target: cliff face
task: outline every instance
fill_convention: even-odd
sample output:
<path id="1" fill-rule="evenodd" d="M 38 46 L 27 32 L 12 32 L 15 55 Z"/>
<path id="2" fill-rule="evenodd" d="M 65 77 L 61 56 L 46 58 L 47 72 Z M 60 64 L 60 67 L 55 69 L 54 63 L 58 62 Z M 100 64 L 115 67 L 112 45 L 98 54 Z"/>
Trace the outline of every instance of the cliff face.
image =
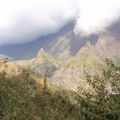
<path id="1" fill-rule="evenodd" d="M 111 35 L 104 35 L 100 36 L 95 46 L 96 50 L 97 48 L 98 53 L 102 55 L 102 57 L 108 57 L 116 55 L 119 55 L 120 53 L 120 46 L 119 48 L 120 44 L 120 39 L 117 38 Z"/>
<path id="2" fill-rule="evenodd" d="M 103 63 L 105 58 L 112 58 L 114 62 L 118 65 L 120 65 L 120 61 L 119 57 L 120 53 L 120 47 L 119 49 L 120 44 L 119 39 L 118 41 L 115 37 L 108 35 L 101 35 L 95 45 L 91 44 L 89 40 L 88 40 L 82 48 L 78 51 L 76 55 L 72 56 L 64 62 L 64 63 L 54 74 L 51 79 L 51 81 L 59 86 L 63 87 L 66 89 L 70 89 L 74 90 L 78 87 L 83 87 L 87 86 L 85 75 L 85 73 L 92 74 L 93 74 L 98 71 L 99 66 Z"/>
<path id="3" fill-rule="evenodd" d="M 99 57 L 96 53 L 94 46 L 93 47 L 89 41 L 87 41 L 84 47 L 80 49 L 80 50 L 77 54 L 66 61 L 65 62 L 54 74 L 51 79 L 51 81 L 52 83 L 58 85 L 56 86 L 63 87 L 65 89 L 77 90 L 77 87 L 81 87 L 82 88 L 86 86 L 87 86 L 85 75 L 85 73 L 95 73 L 95 72 L 97 68 L 98 63 L 102 62 L 101 61 Z"/>
<path id="4" fill-rule="evenodd" d="M 69 46 L 68 42 L 66 42 L 66 39 L 59 39 L 59 42 L 56 43 L 56 46 L 52 47 L 53 51 L 55 51 L 55 49 L 60 46 L 63 46 L 59 52 L 60 49 L 58 48 L 59 54 L 58 53 L 56 57 L 53 57 L 50 53 L 46 52 L 43 48 L 39 50 L 37 56 L 32 59 L 24 61 L 17 61 L 16 63 L 30 71 L 31 71 L 42 76 L 44 76 L 44 75 L 47 69 L 48 74 L 48 78 L 51 83 L 56 85 L 65 89 L 72 89 L 76 90 L 78 86 L 83 87 L 87 86 L 86 82 L 85 73 L 92 74 L 93 74 L 98 71 L 98 68 L 100 64 L 102 64 L 105 58 L 108 57 L 112 58 L 117 64 L 120 64 L 120 58 L 119 60 L 120 51 L 120 47 L 119 49 L 120 44 L 119 40 L 114 37 L 110 35 L 104 34 L 106 35 L 101 35 L 96 42 L 97 43 L 92 44 L 90 40 L 87 40 L 84 45 L 84 46 L 80 48 L 78 52 L 74 55 L 71 55 Z M 65 45 L 66 46 L 68 46 L 66 49 L 64 48 L 64 42 L 66 43 Z"/>

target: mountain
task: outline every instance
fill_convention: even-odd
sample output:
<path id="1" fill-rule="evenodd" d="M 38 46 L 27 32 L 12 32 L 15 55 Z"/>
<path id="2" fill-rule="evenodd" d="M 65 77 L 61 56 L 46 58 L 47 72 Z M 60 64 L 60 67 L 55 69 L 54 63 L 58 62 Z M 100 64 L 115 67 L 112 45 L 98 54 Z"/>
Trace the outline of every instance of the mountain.
<path id="1" fill-rule="evenodd" d="M 66 32 L 73 29 L 74 23 L 73 21 L 71 22 L 65 26 L 58 32 L 54 34 L 51 34 L 47 36 L 44 36 L 38 39 L 33 41 L 33 42 L 22 44 L 18 44 L 8 45 L 0 46 L 0 54 L 3 54 L 7 56 L 11 56 L 14 59 L 18 60 L 23 59 L 23 60 L 26 59 L 30 59 L 34 57 L 35 57 L 38 52 L 40 48 L 44 48 L 46 50 L 47 48 L 49 52 L 50 47 L 47 45 L 50 45 L 51 41 L 54 41 L 61 36 L 64 36 L 62 35 L 66 34 Z"/>
<path id="2" fill-rule="evenodd" d="M 22 44 L 8 45 L 0 46 L 0 54 L 5 54 L 3 55 L 9 56 L 16 60 L 25 59 L 30 59 L 34 57 L 35 57 L 38 52 L 40 48 L 45 48 L 43 49 L 52 55 L 57 58 L 59 57 L 62 59 L 70 58 L 71 54 L 72 56 L 74 55 L 85 45 L 86 41 L 88 41 L 89 40 L 92 45 L 95 45 L 98 40 L 106 35 L 108 36 L 108 37 L 104 39 L 107 45 L 107 47 L 111 48 L 113 44 L 114 46 L 117 45 L 119 42 L 120 44 L 120 36 L 118 31 L 120 31 L 120 23 L 116 23 L 108 27 L 106 31 L 104 33 L 100 33 L 88 36 L 85 37 L 85 36 L 76 35 L 73 31 L 74 27 L 74 23 L 73 21 L 71 22 L 62 28 L 59 32 L 45 36 L 42 37 L 37 40 L 34 40 L 33 42 Z M 115 43 L 112 39 L 112 42 L 111 46 L 109 46 L 109 42 L 111 42 L 111 40 L 109 40 L 110 37 L 114 37 L 116 42 Z M 115 48 L 116 50 L 119 48 Z M 60 54 L 64 54 L 64 56 L 62 55 Z M 99 43 L 101 44 L 100 41 Z"/>
<path id="3" fill-rule="evenodd" d="M 77 52 L 78 52 L 81 47 L 86 43 L 87 39 L 86 37 L 82 37 L 76 36 L 74 32 L 73 31 L 74 27 L 74 23 L 73 21 L 71 22 L 65 26 L 58 32 L 54 34 L 51 34 L 47 36 L 42 37 L 37 40 L 34 40 L 33 42 L 22 44 L 8 45 L 0 46 L 0 54 L 4 54 L 5 55 L 10 56 L 14 59 L 16 60 L 25 59 L 30 59 L 34 57 L 35 57 L 38 52 L 40 48 L 44 48 L 47 52 L 51 54 L 55 57 L 57 57 L 62 53 L 66 54 L 67 57 L 71 56 L 69 55 L 73 55 Z M 94 44 L 98 37 L 98 35 L 91 35 L 90 37 L 89 35 L 89 40 Z M 67 52 L 64 52 L 65 51 Z"/>
<path id="4" fill-rule="evenodd" d="M 120 64 L 119 58 L 118 57 L 120 54 L 120 47 L 119 49 L 120 44 L 120 40 L 116 37 L 109 33 L 102 33 L 96 40 L 91 38 L 90 41 L 87 37 L 86 40 L 73 39 L 69 39 L 72 37 L 67 37 L 74 34 L 75 35 L 74 33 L 70 31 L 71 32 L 67 32 L 64 36 L 60 37 L 55 41 L 49 45 L 47 46 L 51 46 L 49 52 L 48 52 L 42 48 L 39 50 L 37 56 L 29 60 L 23 60 L 15 62 L 24 68 L 41 76 L 44 77 L 47 71 L 47 76 L 50 82 L 55 85 L 61 87 L 65 89 L 69 89 L 76 90 L 78 86 L 84 87 L 87 86 L 85 79 L 85 75 L 86 73 L 91 74 L 93 74 L 98 71 L 98 69 L 99 65 L 103 63 L 106 57 L 111 58 L 118 64 Z M 74 37 L 73 35 L 73 38 L 79 38 L 78 36 Z M 71 52 L 75 51 L 74 52 L 74 53 Z M 73 44 L 73 49 L 72 47 Z"/>
<path id="5" fill-rule="evenodd" d="M 85 73 L 89 73 L 90 74 L 94 72 L 95 72 L 96 69 L 95 69 L 98 63 L 100 63 L 100 59 L 98 55 L 95 52 L 94 46 L 88 41 L 87 41 L 84 47 L 82 47 L 78 53 L 69 59 L 57 70 L 56 71 L 52 77 L 50 79 L 52 84 L 56 85 L 65 89 L 75 90 L 80 86 L 81 88 L 87 86 L 85 75 Z"/>
<path id="6" fill-rule="evenodd" d="M 43 48 L 41 48 L 36 57 L 33 58 L 29 60 L 25 60 L 17 61 L 15 62 L 24 68 L 31 72 L 34 72 L 36 74 L 40 74 L 38 75 L 44 76 L 46 73 L 47 71 L 48 76 L 51 76 L 53 72 L 57 69 L 59 64 L 57 62 L 49 53 L 45 52 Z"/>
<path id="7" fill-rule="evenodd" d="M 119 53 L 120 49 L 120 46 L 119 48 L 120 44 L 120 39 L 117 38 L 111 35 L 104 35 L 100 36 L 96 45 L 95 46 L 97 50 L 98 48 L 99 52 L 99 53 L 103 53 L 104 51 L 104 56 L 103 54 L 104 58 L 106 56 L 112 56 L 116 54 L 119 54 L 120 52 Z"/>
<path id="8" fill-rule="evenodd" d="M 86 82 L 85 74 L 94 74 L 100 70 L 98 69 L 103 63 L 106 57 L 107 58 L 112 58 L 113 61 L 117 63 L 117 66 L 120 66 L 120 57 L 119 59 L 120 51 L 120 47 L 119 49 L 120 44 L 119 40 L 112 36 L 107 34 L 108 35 L 104 34 L 106 35 L 101 35 L 97 41 L 94 45 L 89 42 L 91 41 L 87 41 L 83 47 L 73 56 L 65 61 L 65 63 L 57 70 L 56 70 L 54 74 L 51 78 L 51 82 L 56 85 L 65 89 L 75 90 L 78 88 L 76 87 L 84 88 L 88 86 Z"/>
<path id="9" fill-rule="evenodd" d="M 0 119 L 9 119 L 7 120 L 17 119 L 21 120 L 26 119 L 37 120 L 42 119 L 47 120 L 51 119 L 58 120 L 71 119 L 69 120 L 80 119 L 85 119 L 86 111 L 92 115 L 91 120 L 95 117 L 99 120 L 98 113 L 98 109 L 101 116 L 101 110 L 106 114 L 110 111 L 112 112 L 106 116 L 107 119 L 111 118 L 112 114 L 115 118 L 116 114 L 115 111 L 119 111 L 119 108 L 114 106 L 119 106 L 119 93 L 120 59 L 120 37 L 118 31 L 118 26 L 116 32 L 116 27 L 109 28 L 105 33 L 101 33 L 98 35 L 93 35 L 86 37 L 82 37 L 74 33 L 72 27 L 68 27 L 61 32 L 50 36 L 44 37 L 43 36 L 44 40 L 38 41 L 21 45 L 4 46 L 4 48 L 0 47 L 1 52 L 11 56 L 16 59 L 25 59 L 23 60 L 12 60 L 11 58 L 4 55 L 0 55 Z M 91 110 L 97 111 L 95 115 L 91 114 Z M 106 103 L 112 104 L 113 108 L 107 106 L 110 105 Z M 106 58 L 109 58 L 106 63 L 105 60 Z M 87 80 L 86 76 L 90 77 Z M 117 113 L 119 117 L 119 113 L 117 112 Z M 103 101 L 101 104 L 101 100 Z M 107 110 L 106 108 L 110 108 Z M 103 111 L 103 107 L 105 110 Z M 91 117 L 87 117 L 87 119 Z"/>
<path id="10" fill-rule="evenodd" d="M 1 47 L 0 48 L 0 53 L 4 53 L 16 59 L 17 59 L 14 63 L 29 71 L 30 72 L 43 77 L 47 74 L 47 78 L 49 79 L 51 83 L 64 88 L 67 89 L 76 89 L 78 85 L 79 86 L 84 87 L 86 83 L 85 80 L 85 75 L 84 75 L 86 72 L 91 74 L 96 72 L 99 65 L 103 62 L 106 57 L 112 57 L 114 61 L 118 65 L 120 64 L 119 60 L 120 50 L 120 36 L 118 31 L 120 30 L 120 23 L 113 24 L 112 26 L 108 27 L 106 31 L 102 33 L 92 35 L 88 36 L 83 36 L 77 35 L 73 32 L 74 24 L 75 23 L 71 22 L 63 28 L 57 33 L 42 37 L 42 38 L 33 42 L 20 45 L 8 45 Z"/>

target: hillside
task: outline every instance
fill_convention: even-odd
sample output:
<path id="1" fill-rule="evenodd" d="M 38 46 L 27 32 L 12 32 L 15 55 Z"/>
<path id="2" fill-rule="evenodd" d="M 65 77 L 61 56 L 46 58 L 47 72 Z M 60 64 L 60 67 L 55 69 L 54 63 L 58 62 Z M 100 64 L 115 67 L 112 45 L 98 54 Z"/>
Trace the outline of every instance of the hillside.
<path id="1" fill-rule="evenodd" d="M 120 0 L 0 0 L 0 120 L 120 120 Z"/>
<path id="2" fill-rule="evenodd" d="M 29 60 L 11 61 L 5 58 L 0 60 L 0 119 L 5 120 L 62 120 L 90 120 L 94 118 L 96 120 L 110 120 L 109 117 L 113 120 L 117 120 L 120 118 L 119 113 L 119 98 L 119 80 L 120 70 L 119 66 L 120 62 L 118 49 L 119 43 L 115 38 L 104 36 L 98 39 L 100 40 L 94 45 L 88 40 L 85 44 L 76 54 L 66 58 L 66 54 L 59 54 L 60 57 L 54 57 L 49 53 L 42 49 L 38 52 L 37 56 Z M 107 59 L 105 60 L 105 56 L 111 59 Z M 112 51 L 111 47 L 112 46 L 114 51 Z M 61 60 L 63 56 L 64 60 Z M 101 113 L 105 115 L 103 117 Z M 109 106 L 109 102 L 111 106 Z"/>
<path id="3" fill-rule="evenodd" d="M 119 47 L 116 47 L 120 45 L 120 38 L 119 34 L 120 28 L 120 24 L 119 22 L 108 27 L 106 31 L 104 33 L 96 34 L 91 35 L 86 37 L 82 37 L 78 35 L 76 37 L 76 35 L 73 30 L 74 28 L 74 22 L 72 21 L 61 29 L 61 30 L 54 34 L 50 34 L 50 35 L 39 38 L 36 41 L 28 43 L 22 44 L 18 44 L 1 46 L 0 49 L 0 54 L 4 54 L 8 56 L 11 56 L 13 59 L 18 60 L 31 59 L 36 56 L 40 48 L 44 48 L 45 51 L 51 54 L 52 54 L 53 57 L 61 55 L 62 52 L 63 54 L 65 50 L 66 51 L 65 54 L 67 54 L 63 57 L 68 57 L 72 55 L 74 55 L 85 45 L 86 41 L 90 41 L 92 45 L 95 45 L 97 41 L 99 41 L 101 38 L 104 44 L 111 49 L 108 50 L 113 53 L 114 52 L 119 51 Z M 115 39 L 115 42 L 113 39 L 112 41 L 108 39 L 111 39 L 111 37 Z M 112 48 L 116 50 L 112 50 L 111 47 L 114 46 L 114 47 Z M 109 42 L 110 42 L 110 46 L 109 47 Z M 106 36 L 108 37 L 105 37 Z"/>
<path id="4" fill-rule="evenodd" d="M 77 90 L 78 85 L 79 86 L 83 87 L 87 86 L 85 79 L 85 74 L 95 74 L 98 70 L 99 66 L 104 62 L 105 58 L 112 58 L 114 62 L 116 62 L 117 65 L 119 65 L 119 59 L 118 57 L 120 53 L 119 47 L 120 43 L 119 40 L 112 36 L 108 35 L 104 34 L 106 35 L 101 35 L 98 40 L 95 44 L 92 44 L 90 40 L 86 41 L 85 45 L 79 49 L 79 51 L 74 55 L 72 55 L 68 54 L 70 49 L 66 48 L 65 50 L 64 45 L 64 41 L 68 42 L 65 39 L 61 38 L 57 41 L 56 46 L 52 47 L 53 51 L 59 46 L 63 46 L 64 49 L 60 49 L 63 51 L 59 51 L 57 55 L 59 56 L 55 57 L 51 55 L 51 54 L 47 52 L 42 48 L 39 51 L 36 57 L 33 58 L 33 59 L 21 61 L 16 61 L 17 64 L 30 71 L 33 72 L 40 77 L 42 77 L 46 76 L 48 80 L 51 84 L 59 86 L 61 88 L 67 89 L 70 90 Z M 69 46 L 67 42 L 66 45 L 68 45 Z"/>
<path id="5" fill-rule="evenodd" d="M 58 70 L 57 69 L 51 79 L 51 83 L 52 81 L 54 85 L 55 84 L 63 88 L 68 89 L 77 90 L 75 89 L 79 86 L 85 88 L 83 87 L 87 86 L 85 82 L 85 74 L 95 74 L 98 70 L 98 69 L 105 60 L 105 58 L 112 58 L 112 59 L 117 65 L 118 67 L 120 64 L 120 60 L 119 58 L 120 50 L 119 48 L 120 44 L 119 40 L 112 36 L 108 35 L 102 35 L 98 40 L 95 45 L 91 44 L 92 43 L 88 40 L 82 48 L 73 56 L 72 56 L 64 62 Z"/>
<path id="6" fill-rule="evenodd" d="M 3 120 L 58 120 L 81 120 L 90 120 L 93 118 L 99 120 L 103 119 L 107 120 L 111 120 L 109 118 L 113 120 L 118 120 L 120 117 L 119 104 L 120 106 L 119 100 L 120 96 L 119 95 L 119 85 L 118 83 L 120 75 L 120 68 L 113 65 L 112 61 L 107 60 L 105 64 L 104 63 L 105 69 L 102 74 L 90 75 L 92 77 L 88 77 L 88 81 L 87 82 L 90 86 L 91 87 L 84 88 L 79 87 L 78 91 L 74 92 L 62 89 L 57 88 L 57 89 L 53 91 L 54 87 L 48 87 L 45 89 L 43 84 L 42 84 L 32 77 L 31 73 L 25 70 L 22 75 L 8 77 L 8 73 L 2 72 L 4 73 L 0 73 L 0 119 Z M 111 87 L 113 92 L 111 93 L 118 93 L 116 94 L 110 94 L 110 88 L 106 90 L 106 85 L 108 85 L 108 82 Z M 41 78 L 40 81 L 44 81 L 44 78 Z M 70 87 L 73 87 L 72 84 L 69 84 Z M 13 72 L 12 70 L 11 73 Z"/>
<path id="7" fill-rule="evenodd" d="M 0 119 L 3 120 L 46 120 L 51 120 L 72 119 L 77 118 L 79 117 L 79 113 L 77 117 L 76 114 L 77 113 L 78 113 L 76 108 L 73 108 L 71 103 L 67 100 L 67 96 L 65 96 L 65 94 L 61 92 L 58 92 L 54 93 L 49 90 L 44 91 L 43 88 L 43 86 L 37 83 L 29 78 L 28 80 L 26 79 L 19 79 L 18 77 L 6 78 L 5 78 L 4 74 L 0 74 Z"/>

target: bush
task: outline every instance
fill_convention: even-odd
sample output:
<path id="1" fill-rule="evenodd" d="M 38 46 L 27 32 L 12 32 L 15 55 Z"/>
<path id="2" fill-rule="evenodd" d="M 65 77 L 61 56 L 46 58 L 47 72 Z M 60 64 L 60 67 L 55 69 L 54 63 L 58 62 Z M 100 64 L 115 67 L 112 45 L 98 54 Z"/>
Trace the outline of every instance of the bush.
<path id="1" fill-rule="evenodd" d="M 105 68 L 103 69 L 102 69 L 101 73 L 98 73 L 92 76 L 91 75 L 87 75 L 87 80 L 89 84 L 92 88 L 91 91 L 84 91 L 84 89 L 81 93 L 81 91 L 77 92 L 82 94 L 83 95 L 77 94 L 77 101 L 80 107 L 81 111 L 82 112 L 85 119 L 86 120 L 119 120 L 120 118 L 120 68 L 114 65 L 115 64 L 111 61 L 113 60 L 106 59 L 105 66 L 104 64 Z M 82 97 L 83 96 L 85 97 Z"/>
<path id="2" fill-rule="evenodd" d="M 35 82 L 30 82 L 33 81 L 29 78 L 31 80 L 27 80 L 27 81 L 23 79 L 21 80 L 22 77 L 17 78 L 15 77 L 11 78 L 7 78 L 6 79 L 5 74 L 1 74 L 0 77 L 0 118 L 3 120 L 46 120 L 79 120 L 79 115 L 78 111 L 71 103 L 68 96 L 65 91 L 57 92 L 53 93 L 49 90 L 48 89 L 44 91 L 43 86 L 41 86 L 34 81 Z"/>

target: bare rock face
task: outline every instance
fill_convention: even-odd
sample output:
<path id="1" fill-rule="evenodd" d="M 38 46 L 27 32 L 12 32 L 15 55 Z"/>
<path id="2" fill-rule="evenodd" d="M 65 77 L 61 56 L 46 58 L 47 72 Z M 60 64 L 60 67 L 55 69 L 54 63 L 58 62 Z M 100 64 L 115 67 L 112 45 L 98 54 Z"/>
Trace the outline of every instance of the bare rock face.
<path id="1" fill-rule="evenodd" d="M 85 74 L 93 74 L 97 72 L 99 67 L 101 63 L 102 64 L 105 58 L 108 57 L 112 58 L 117 64 L 118 66 L 118 62 L 120 65 L 120 59 L 118 58 L 120 54 L 120 41 L 118 40 L 114 37 L 110 35 L 101 35 L 95 45 L 92 45 L 88 40 L 86 43 L 77 53 L 77 54 L 73 56 L 69 59 L 65 61 L 63 65 L 55 72 L 51 79 L 51 82 L 56 85 L 65 89 L 73 90 L 77 90 L 77 87 L 85 88 L 89 86 L 88 85 L 86 81 Z M 116 59 L 115 57 L 116 55 Z"/>
<path id="2" fill-rule="evenodd" d="M 17 61 L 16 63 L 23 67 L 36 73 L 42 75 L 45 73 L 46 69 L 48 69 L 48 76 L 47 76 L 51 84 L 55 84 L 54 85 L 64 89 L 73 90 L 77 90 L 78 87 L 84 88 L 88 87 L 88 85 L 86 81 L 85 74 L 93 74 L 97 72 L 98 72 L 99 65 L 103 63 L 104 59 L 107 57 L 112 57 L 112 58 L 117 55 L 116 59 L 115 57 L 115 60 L 118 59 L 116 62 L 117 64 L 120 63 L 119 61 L 118 63 L 119 58 L 118 55 L 120 55 L 120 50 L 119 45 L 120 47 L 120 41 L 112 35 L 104 34 L 105 35 L 100 35 L 98 39 L 95 44 L 93 44 L 89 41 L 91 40 L 86 41 L 84 45 L 81 47 L 80 48 L 78 52 L 74 55 L 69 56 L 69 40 L 64 37 L 59 39 L 58 41 L 52 49 L 53 49 L 54 52 L 56 48 L 57 49 L 58 46 L 62 45 L 61 49 L 60 49 L 56 52 L 59 53 L 57 57 L 58 58 L 53 58 L 50 54 L 45 52 L 44 49 L 40 49 L 36 57 L 30 60 L 22 61 Z M 67 42 L 64 42 L 64 40 L 67 40 Z"/>
<path id="3" fill-rule="evenodd" d="M 95 46 L 96 49 L 99 55 L 102 55 L 100 56 L 105 58 L 106 57 L 110 57 L 116 55 L 120 55 L 120 46 L 119 48 L 120 44 L 120 40 L 119 40 L 113 36 L 109 35 L 104 35 L 100 36 Z"/>
<path id="4" fill-rule="evenodd" d="M 87 84 L 85 76 L 86 73 L 91 74 L 95 73 L 96 72 L 96 68 L 97 64 L 98 63 L 100 59 L 99 58 L 95 52 L 95 50 L 93 46 L 91 45 L 89 41 L 88 41 L 83 48 L 81 48 L 79 52 L 74 56 L 67 60 L 54 74 L 51 79 L 51 83 L 56 84 L 56 85 L 65 89 L 72 90 L 76 91 L 78 87 L 83 88 L 84 88 L 88 85 Z"/>

